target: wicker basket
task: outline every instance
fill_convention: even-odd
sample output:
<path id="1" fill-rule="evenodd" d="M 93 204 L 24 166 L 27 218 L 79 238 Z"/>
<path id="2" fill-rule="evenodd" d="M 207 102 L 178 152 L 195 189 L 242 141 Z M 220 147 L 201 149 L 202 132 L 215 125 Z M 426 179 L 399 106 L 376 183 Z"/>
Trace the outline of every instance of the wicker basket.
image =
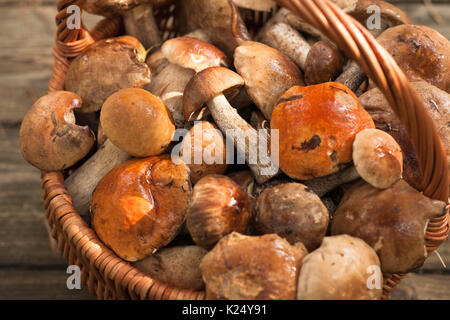
<path id="1" fill-rule="evenodd" d="M 394 60 L 375 40 L 368 31 L 355 20 L 325 0 L 277 0 L 278 4 L 286 7 L 322 32 L 339 46 L 349 58 L 355 60 L 383 92 L 397 115 L 409 133 L 417 153 L 423 174 L 423 186 L 424 194 L 431 198 L 448 202 L 448 177 L 447 160 L 444 148 L 434 125 L 418 96 L 411 87 L 406 77 Z M 42 181 L 47 219 L 52 230 L 51 235 L 57 240 L 58 246 L 68 263 L 80 266 L 82 273 L 82 281 L 88 288 L 90 293 L 101 299 L 204 299 L 204 292 L 175 288 L 160 282 L 141 272 L 117 256 L 100 241 L 93 230 L 83 221 L 72 204 L 72 200 L 65 187 L 62 172 L 42 172 Z M 59 0 L 57 4 L 58 13 L 56 17 L 57 30 L 56 43 L 54 50 L 55 61 L 53 73 L 49 86 L 50 91 L 63 90 L 65 75 L 71 60 L 90 44 L 96 40 L 119 35 L 122 31 L 122 21 L 118 18 L 106 19 L 101 21 L 89 32 L 82 28 L 78 30 L 68 30 L 66 22 L 68 17 L 67 7 L 71 5 L 81 5 L 83 0 Z M 433 251 L 447 238 L 449 230 L 449 213 L 430 222 L 426 234 L 426 244 L 429 254 Z M 175 32 L 169 18 L 173 11 L 173 7 L 159 12 L 159 22 L 166 38 L 174 36 Z M 392 290 L 405 275 L 401 274 L 385 274 L 383 299 L 387 297 Z"/>

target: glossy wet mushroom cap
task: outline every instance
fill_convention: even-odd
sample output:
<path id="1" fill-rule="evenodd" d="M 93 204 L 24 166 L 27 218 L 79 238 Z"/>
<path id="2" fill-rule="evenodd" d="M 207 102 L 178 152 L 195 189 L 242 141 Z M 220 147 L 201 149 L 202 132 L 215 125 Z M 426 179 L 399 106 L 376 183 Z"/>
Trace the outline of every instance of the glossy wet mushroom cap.
<path id="1" fill-rule="evenodd" d="M 235 49 L 234 57 L 234 61 L 237 72 L 241 75 L 245 82 L 245 85 L 248 95 L 261 111 L 267 119 L 270 119 L 273 110 L 276 105 L 278 100 L 283 93 L 294 85 L 304 85 L 303 74 L 291 59 L 279 51 L 261 43 L 249 41 L 243 43 Z"/>
<path id="2" fill-rule="evenodd" d="M 303 259 L 298 282 L 297 299 L 302 300 L 375 300 L 380 298 L 382 293 L 383 280 L 383 276 L 380 269 L 380 262 L 374 250 L 362 240 L 346 235 L 325 237 L 320 248 L 309 254 Z"/>
<path id="3" fill-rule="evenodd" d="M 394 273 L 407 273 L 421 266 L 427 256 L 427 251 L 425 245 L 425 233 L 427 225 L 430 219 L 444 214 L 447 205 L 443 202 L 429 199 L 408 185 L 404 180 L 400 180 L 388 189 L 378 189 L 364 182 L 353 185 L 345 194 L 339 206 L 336 211 L 331 224 L 331 231 L 332 235 L 346 234 L 362 239 L 376 251 L 380 259 L 383 272 Z"/>
<path id="4" fill-rule="evenodd" d="M 82 107 L 82 102 L 81 98 L 72 92 L 62 91 L 51 92 L 37 100 L 29 110 L 25 116 L 20 129 L 20 148 L 23 156 L 29 163 L 38 168 L 45 171 L 58 171 L 66 169 L 70 167 L 86 156 L 93 146 L 95 141 L 95 136 L 87 126 L 82 127 L 75 124 L 75 117 L 73 113 L 74 109 L 78 109 Z"/>
<path id="5" fill-rule="evenodd" d="M 288 90 L 280 99 L 280 103 L 273 112 L 271 122 L 271 129 L 279 130 L 279 165 L 281 170 L 293 179 L 308 180 L 328 175 L 339 171 L 342 164 L 352 161 L 352 146 L 357 133 L 368 128 L 374 128 L 374 124 L 369 114 L 364 110 L 356 96 L 344 85 L 337 83 L 325 83 L 317 85 L 305 87 L 296 86 Z"/>
<path id="6" fill-rule="evenodd" d="M 384 189 L 388 188 L 402 178 L 403 158 L 402 151 L 395 139 L 386 132 L 376 129 L 367 129 L 357 133 L 353 146 L 353 161 L 357 171 L 364 180 L 376 188 Z"/>
<path id="7" fill-rule="evenodd" d="M 166 245 L 177 235 L 185 220 L 186 208 L 191 192 L 188 170 L 184 163 L 175 164 L 168 155 L 164 156 L 130 160 L 114 168 L 102 179 L 94 191 L 91 206 L 92 225 L 99 238 L 121 258 L 128 261 L 136 261 L 145 258 Z"/>
<path id="8" fill-rule="evenodd" d="M 285 240 L 274 234 L 261 236 L 245 236 L 235 232 L 221 240 L 203 259 L 200 265 L 206 288 L 206 299 L 253 300 L 291 300 L 295 298 L 298 274 L 303 257 L 308 253 L 303 245 L 292 246 Z"/>
<path id="9" fill-rule="evenodd" d="M 102 108 L 100 116 L 101 125 L 105 135 L 111 140 L 111 142 L 122 150 L 135 157 L 147 157 L 161 154 L 168 148 L 174 134 L 175 128 L 170 113 L 160 98 L 156 97 L 146 90 L 135 88 L 127 88 L 119 91 L 109 97 L 105 102 Z"/>
<path id="10" fill-rule="evenodd" d="M 335 45 L 326 41 L 317 41 L 311 48 L 306 59 L 304 73 L 305 71 L 305 82 L 310 85 L 333 81 L 341 74 L 343 69 L 344 59 Z"/>
<path id="11" fill-rule="evenodd" d="M 65 86 L 66 90 L 76 93 L 83 99 L 83 106 L 78 112 L 88 113 L 98 111 L 108 97 L 117 91 L 124 88 L 142 88 L 150 83 L 151 79 L 151 74 L 149 69 L 145 62 L 146 53 L 144 47 L 135 38 L 128 36 L 114 38 L 97 41 L 86 49 L 76 58 L 71 62 L 65 82 Z"/>
<path id="12" fill-rule="evenodd" d="M 314 192 L 303 185 L 298 183 L 286 183 L 264 190 L 257 200 L 256 206 L 255 225 L 258 234 L 266 234 L 275 233 L 284 238 L 292 244 L 298 242 L 302 242 L 310 252 L 315 249 L 321 244 L 322 240 L 326 233 L 329 220 L 329 214 L 327 209 L 319 198 Z"/>
<path id="13" fill-rule="evenodd" d="M 197 245 L 207 248 L 211 247 L 222 238 L 233 231 L 244 233 L 247 231 L 252 213 L 252 207 L 251 202 L 247 195 L 236 183 L 226 176 L 214 175 L 210 175 L 201 179 L 194 187 L 192 197 L 189 202 L 186 221 L 187 227 L 192 238 Z"/>
<path id="14" fill-rule="evenodd" d="M 227 168 L 226 157 L 226 143 L 223 135 L 217 127 L 211 123 L 206 121 L 198 121 L 194 125 L 188 133 L 183 139 L 180 151 L 180 156 L 190 169 L 191 182 L 194 184 L 204 177 L 211 174 L 224 174 Z"/>

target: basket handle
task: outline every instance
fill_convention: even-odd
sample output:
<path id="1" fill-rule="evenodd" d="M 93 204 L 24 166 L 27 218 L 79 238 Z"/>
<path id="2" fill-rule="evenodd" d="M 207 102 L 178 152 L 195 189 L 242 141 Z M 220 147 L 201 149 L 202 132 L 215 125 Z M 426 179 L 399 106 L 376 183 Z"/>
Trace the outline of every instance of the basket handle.
<path id="1" fill-rule="evenodd" d="M 395 113 L 407 130 L 418 157 L 421 170 L 423 174 L 422 185 L 423 193 L 430 198 L 443 201 L 447 203 L 449 190 L 448 183 L 448 168 L 446 152 L 433 121 L 426 110 L 421 100 L 410 84 L 408 79 L 392 57 L 359 22 L 343 12 L 340 8 L 326 0 L 276 0 L 277 3 L 287 8 L 320 31 L 339 46 L 349 58 L 356 61 L 365 72 L 376 84 L 385 95 Z"/>

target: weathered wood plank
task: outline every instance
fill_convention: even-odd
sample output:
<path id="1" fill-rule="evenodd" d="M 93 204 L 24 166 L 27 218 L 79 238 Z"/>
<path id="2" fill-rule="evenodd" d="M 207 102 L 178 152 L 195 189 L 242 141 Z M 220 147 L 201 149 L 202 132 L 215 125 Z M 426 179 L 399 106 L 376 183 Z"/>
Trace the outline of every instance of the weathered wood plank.
<path id="1" fill-rule="evenodd" d="M 83 300 L 94 299 L 94 297 L 90 296 L 86 288 L 70 290 L 67 287 L 66 283 L 68 275 L 64 266 L 55 270 L 22 270 L 12 269 L 8 270 L 0 269 L 1 286 L 0 291 L 0 299 L 6 299 L 10 300 L 17 299 L 40 299 L 49 300 L 60 299 Z"/>
<path id="2" fill-rule="evenodd" d="M 425 275 L 411 274 L 401 281 L 399 287 L 395 289 L 390 297 L 391 300 L 446 300 L 450 299 L 450 276 L 446 275 Z"/>

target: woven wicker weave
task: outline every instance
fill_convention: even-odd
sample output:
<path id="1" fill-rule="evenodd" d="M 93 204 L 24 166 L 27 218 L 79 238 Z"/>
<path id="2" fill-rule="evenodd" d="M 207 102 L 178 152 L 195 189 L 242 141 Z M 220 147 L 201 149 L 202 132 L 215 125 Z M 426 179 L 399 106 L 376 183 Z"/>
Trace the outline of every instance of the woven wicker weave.
<path id="1" fill-rule="evenodd" d="M 355 20 L 326 0 L 277 0 L 278 4 L 286 7 L 322 32 L 339 46 L 348 57 L 355 60 L 384 93 L 393 109 L 409 133 L 418 156 L 423 175 L 423 186 L 424 194 L 433 199 L 448 201 L 448 171 L 445 151 L 433 122 L 427 113 L 419 97 L 411 87 L 406 77 L 394 60 L 375 40 L 370 33 Z M 98 239 L 95 233 L 78 214 L 65 187 L 62 173 L 56 172 L 47 173 L 43 171 L 42 176 L 46 214 L 54 238 L 68 263 L 80 266 L 82 273 L 82 281 L 88 288 L 90 293 L 102 299 L 204 299 L 204 292 L 178 289 L 153 279 L 119 258 Z M 122 32 L 122 23 L 120 18 L 105 19 L 100 22 L 89 32 L 84 28 L 71 30 L 67 29 L 67 6 L 78 5 L 82 7 L 82 0 L 60 0 L 57 5 L 58 13 L 56 17 L 57 31 L 54 51 L 55 61 L 53 73 L 49 86 L 50 91 L 63 90 L 65 77 L 70 61 L 90 44 L 97 40 L 114 36 Z M 426 235 L 426 244 L 429 254 L 433 251 L 447 238 L 449 231 L 449 214 L 433 220 L 429 223 Z M 159 25 L 164 32 L 164 38 L 173 37 L 175 33 L 167 18 L 173 8 L 159 12 Z M 385 274 L 383 299 L 387 297 L 392 290 L 405 275 L 401 274 Z"/>

